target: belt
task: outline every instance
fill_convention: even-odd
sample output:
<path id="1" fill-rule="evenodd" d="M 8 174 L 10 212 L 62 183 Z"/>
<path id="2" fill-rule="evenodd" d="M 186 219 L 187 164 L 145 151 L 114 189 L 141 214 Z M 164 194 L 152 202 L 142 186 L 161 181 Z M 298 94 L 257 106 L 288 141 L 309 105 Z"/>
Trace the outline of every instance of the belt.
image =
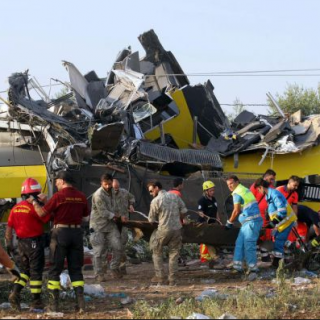
<path id="1" fill-rule="evenodd" d="M 55 229 L 62 228 L 79 229 L 81 228 L 81 225 L 71 225 L 57 224 L 56 226 L 55 224 L 53 228 Z"/>

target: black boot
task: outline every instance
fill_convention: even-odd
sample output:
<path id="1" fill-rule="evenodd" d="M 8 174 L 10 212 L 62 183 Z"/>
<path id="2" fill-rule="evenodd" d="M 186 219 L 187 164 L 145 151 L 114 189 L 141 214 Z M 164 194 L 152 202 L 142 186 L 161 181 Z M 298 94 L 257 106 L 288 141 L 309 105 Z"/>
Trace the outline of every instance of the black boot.
<path id="1" fill-rule="evenodd" d="M 76 298 L 76 311 L 82 314 L 83 313 L 85 313 L 85 305 L 84 292 L 84 288 L 82 287 L 76 287 L 75 289 L 74 287 Z"/>
<path id="2" fill-rule="evenodd" d="M 33 310 L 40 310 L 44 309 L 44 306 L 41 299 L 41 294 L 33 294 L 33 301 L 30 308 Z"/>
<path id="3" fill-rule="evenodd" d="M 281 259 L 282 258 L 278 258 L 274 257 L 272 265 L 273 268 L 278 269 L 279 267 L 279 263 Z"/>
<path id="4" fill-rule="evenodd" d="M 20 294 L 22 290 L 24 287 L 18 284 L 14 284 L 13 290 L 9 296 L 9 301 L 11 305 L 12 309 L 17 310 L 15 311 L 21 312 L 20 298 Z"/>
<path id="5" fill-rule="evenodd" d="M 60 294 L 60 290 L 50 290 L 49 297 L 49 301 L 50 305 L 49 308 L 51 312 L 60 312 L 59 307 Z"/>

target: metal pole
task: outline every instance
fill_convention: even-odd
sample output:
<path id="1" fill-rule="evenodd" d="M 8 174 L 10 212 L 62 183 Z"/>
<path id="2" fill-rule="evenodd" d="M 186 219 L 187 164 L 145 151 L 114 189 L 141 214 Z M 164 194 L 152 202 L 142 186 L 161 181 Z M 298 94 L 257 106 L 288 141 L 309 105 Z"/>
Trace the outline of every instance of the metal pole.
<path id="1" fill-rule="evenodd" d="M 197 143 L 198 126 L 198 117 L 196 116 L 195 115 L 194 120 L 193 136 L 193 144 L 196 145 Z"/>

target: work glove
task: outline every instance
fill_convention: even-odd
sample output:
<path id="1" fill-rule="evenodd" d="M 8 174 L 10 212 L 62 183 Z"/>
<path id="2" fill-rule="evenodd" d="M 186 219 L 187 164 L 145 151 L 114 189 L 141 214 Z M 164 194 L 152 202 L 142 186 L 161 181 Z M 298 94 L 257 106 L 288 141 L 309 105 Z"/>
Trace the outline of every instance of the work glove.
<path id="1" fill-rule="evenodd" d="M 14 263 L 12 268 L 6 268 L 6 270 L 16 279 L 14 280 L 18 280 L 18 282 L 21 278 L 20 272 L 21 273 L 18 267 L 17 267 Z"/>
<path id="2" fill-rule="evenodd" d="M 233 223 L 228 220 L 227 221 L 227 222 L 225 226 L 226 231 L 227 230 L 231 230 L 233 227 Z"/>
<path id="3" fill-rule="evenodd" d="M 311 244 L 313 248 L 317 248 L 320 247 L 320 240 L 317 238 L 316 238 L 312 240 L 311 243 Z"/>

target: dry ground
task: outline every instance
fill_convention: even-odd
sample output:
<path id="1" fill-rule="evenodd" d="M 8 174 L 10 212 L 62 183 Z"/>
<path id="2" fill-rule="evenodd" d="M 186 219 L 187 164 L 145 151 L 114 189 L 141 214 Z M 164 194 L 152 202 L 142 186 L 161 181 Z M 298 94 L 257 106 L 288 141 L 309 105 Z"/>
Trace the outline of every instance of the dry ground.
<path id="1" fill-rule="evenodd" d="M 153 266 L 149 263 L 129 266 L 128 273 L 121 281 L 114 281 L 108 276 L 108 281 L 102 284 L 108 294 L 117 293 L 123 293 L 135 300 L 133 304 L 122 306 L 119 298 L 92 299 L 87 305 L 89 311 L 83 315 L 73 314 L 73 300 L 63 301 L 62 311 L 65 319 L 98 319 L 159 318 L 176 317 L 185 318 L 195 312 L 204 313 L 211 317 L 217 317 L 227 312 L 243 318 L 289 318 L 293 319 L 306 318 L 319 318 L 320 303 L 318 287 L 320 283 L 319 279 L 312 279 L 312 284 L 300 286 L 293 286 L 290 279 L 285 281 L 283 277 L 279 276 L 279 283 L 273 283 L 271 277 L 253 282 L 248 282 L 232 275 L 227 271 L 213 271 L 198 265 L 180 268 L 179 282 L 177 287 L 160 286 L 162 287 L 150 286 L 150 280 L 153 275 Z M 230 297 L 222 300 L 218 299 L 210 299 L 203 302 L 198 302 L 194 300 L 203 291 L 208 288 L 213 288 Z M 25 311 L 20 317 L 24 319 L 38 319 L 45 318 L 43 314 L 34 314 Z M 2 289 L 0 304 L 5 302 L 4 287 L 8 276 L 0 276 Z M 9 310 L 0 311 L 0 318 L 9 316 L 16 317 L 21 315 Z M 86 271 L 86 284 L 97 284 L 93 277 L 92 271 Z M 180 298 L 180 303 L 175 302 Z"/>

